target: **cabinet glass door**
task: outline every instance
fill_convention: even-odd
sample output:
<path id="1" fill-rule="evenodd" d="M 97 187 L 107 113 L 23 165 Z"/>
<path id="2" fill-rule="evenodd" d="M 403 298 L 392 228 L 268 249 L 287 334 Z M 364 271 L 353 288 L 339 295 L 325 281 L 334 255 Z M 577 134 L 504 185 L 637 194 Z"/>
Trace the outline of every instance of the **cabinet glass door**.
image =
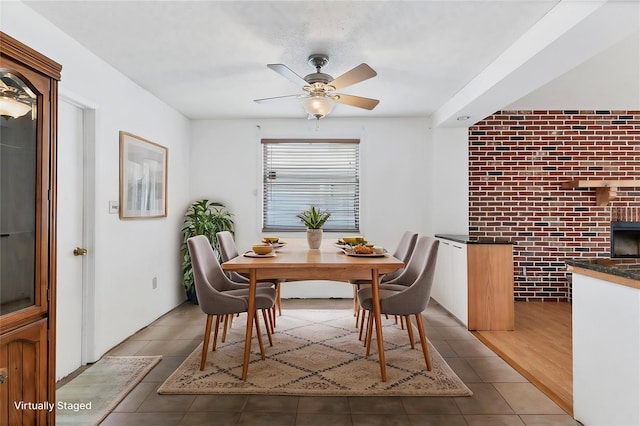
<path id="1" fill-rule="evenodd" d="M 4 315 L 36 304 L 36 249 L 37 227 L 36 205 L 37 199 L 37 163 L 38 159 L 37 146 L 37 98 L 25 83 L 18 76 L 6 71 L 0 71 L 0 312 Z"/>

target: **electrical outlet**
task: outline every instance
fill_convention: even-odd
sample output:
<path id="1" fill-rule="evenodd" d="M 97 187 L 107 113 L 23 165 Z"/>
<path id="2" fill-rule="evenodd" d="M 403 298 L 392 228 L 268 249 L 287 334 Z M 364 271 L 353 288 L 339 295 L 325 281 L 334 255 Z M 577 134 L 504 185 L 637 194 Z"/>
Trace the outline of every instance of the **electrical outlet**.
<path id="1" fill-rule="evenodd" d="M 157 277 L 153 277 L 152 282 L 152 289 L 157 289 Z"/>

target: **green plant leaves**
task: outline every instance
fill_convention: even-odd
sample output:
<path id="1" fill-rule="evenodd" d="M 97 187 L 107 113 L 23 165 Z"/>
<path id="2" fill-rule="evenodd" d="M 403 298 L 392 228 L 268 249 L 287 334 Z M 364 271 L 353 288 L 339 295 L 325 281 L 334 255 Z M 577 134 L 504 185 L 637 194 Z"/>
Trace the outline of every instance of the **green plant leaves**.
<path id="1" fill-rule="evenodd" d="M 183 241 L 181 247 L 183 282 L 185 290 L 188 291 L 194 287 L 193 273 L 191 265 L 191 260 L 187 245 L 187 240 L 192 237 L 198 235 L 205 235 L 213 248 L 220 263 L 222 261 L 216 237 L 216 232 L 229 231 L 233 236 L 235 231 L 233 217 L 223 204 L 204 199 L 193 202 L 186 212 L 184 217 L 182 230 L 183 236 Z"/>
<path id="2" fill-rule="evenodd" d="M 332 215 L 327 211 L 322 211 L 314 206 L 311 206 L 309 209 L 298 214 L 297 216 L 303 223 L 307 228 L 312 229 L 320 229 L 330 217 Z"/>

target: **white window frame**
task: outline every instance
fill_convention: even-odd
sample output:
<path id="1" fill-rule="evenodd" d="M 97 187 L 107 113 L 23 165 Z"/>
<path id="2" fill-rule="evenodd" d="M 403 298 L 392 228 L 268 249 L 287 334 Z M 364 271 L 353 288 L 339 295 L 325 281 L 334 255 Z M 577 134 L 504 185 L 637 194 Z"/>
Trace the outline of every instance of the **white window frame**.
<path id="1" fill-rule="evenodd" d="M 341 232 L 360 233 L 360 139 L 262 139 L 262 232 L 298 232 L 306 229 L 296 215 L 312 205 L 329 212 L 333 215 L 322 228 L 328 232 Z M 283 179 L 277 182 L 278 169 Z M 297 192 L 299 196 L 289 197 Z M 283 208 L 278 208 L 279 203 Z"/>

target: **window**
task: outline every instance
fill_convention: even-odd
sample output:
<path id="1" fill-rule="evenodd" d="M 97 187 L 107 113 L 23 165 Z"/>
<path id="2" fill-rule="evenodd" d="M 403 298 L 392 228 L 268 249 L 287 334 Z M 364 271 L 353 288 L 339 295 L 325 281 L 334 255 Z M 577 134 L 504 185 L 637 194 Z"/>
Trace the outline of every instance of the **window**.
<path id="1" fill-rule="evenodd" d="M 263 231 L 297 231 L 306 229 L 296 215 L 312 206 L 329 211 L 332 215 L 323 228 L 327 231 L 336 231 L 359 232 L 359 140 L 331 139 L 302 140 L 296 139 L 263 139 Z"/>

